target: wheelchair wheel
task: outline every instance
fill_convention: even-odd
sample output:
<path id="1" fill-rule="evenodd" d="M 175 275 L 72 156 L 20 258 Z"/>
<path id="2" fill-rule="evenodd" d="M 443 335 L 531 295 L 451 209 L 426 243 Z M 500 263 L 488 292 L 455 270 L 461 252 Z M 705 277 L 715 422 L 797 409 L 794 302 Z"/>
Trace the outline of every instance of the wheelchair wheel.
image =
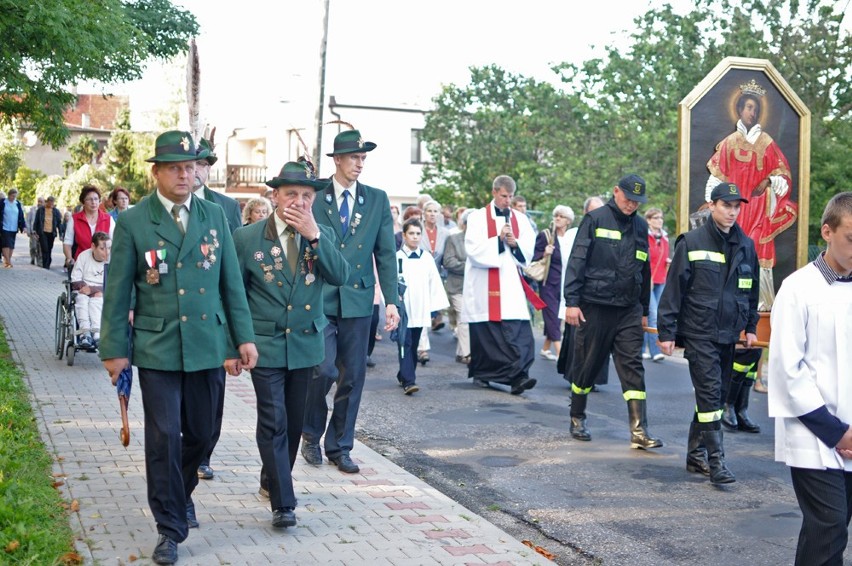
<path id="1" fill-rule="evenodd" d="M 65 310 L 66 294 L 63 292 L 57 300 L 55 322 L 55 343 L 54 354 L 61 360 L 63 355 L 65 346 L 65 329 L 66 331 L 64 316 Z"/>
<path id="2" fill-rule="evenodd" d="M 67 345 L 66 352 L 66 361 L 68 366 L 73 366 L 76 350 L 75 346 L 73 342 L 72 342 Z"/>

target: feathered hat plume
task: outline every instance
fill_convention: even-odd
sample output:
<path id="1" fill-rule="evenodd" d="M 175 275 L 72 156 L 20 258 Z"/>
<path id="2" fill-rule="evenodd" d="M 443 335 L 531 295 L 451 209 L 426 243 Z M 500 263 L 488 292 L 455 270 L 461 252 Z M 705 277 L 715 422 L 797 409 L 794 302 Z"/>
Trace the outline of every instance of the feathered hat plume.
<path id="1" fill-rule="evenodd" d="M 190 42 L 188 53 L 187 64 L 187 83 L 186 90 L 188 114 L 188 128 L 196 143 L 200 140 L 204 132 L 204 126 L 200 120 L 200 64 L 195 37 Z"/>

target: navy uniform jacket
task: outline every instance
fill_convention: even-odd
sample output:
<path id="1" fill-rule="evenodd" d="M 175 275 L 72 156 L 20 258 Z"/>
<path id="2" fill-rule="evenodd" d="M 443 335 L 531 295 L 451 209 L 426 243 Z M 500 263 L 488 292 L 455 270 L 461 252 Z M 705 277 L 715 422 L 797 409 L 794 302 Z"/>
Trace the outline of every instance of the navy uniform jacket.
<path id="1" fill-rule="evenodd" d="M 627 216 L 619 210 L 613 198 L 607 204 L 586 214 L 579 227 L 568 262 L 565 276 L 564 297 L 568 307 L 578 307 L 581 301 L 608 306 L 624 307 L 641 303 L 644 317 L 649 314 L 651 276 L 648 249 L 648 229 L 646 221 L 637 213 Z"/>
<path id="2" fill-rule="evenodd" d="M 313 213 L 317 223 L 330 227 L 334 233 L 334 242 L 352 269 L 345 284 L 338 286 L 326 285 L 324 293 L 325 315 L 347 318 L 372 316 L 375 280 L 372 258 L 374 254 L 381 288 L 386 304 L 398 305 L 398 289 L 395 246 L 392 219 L 388 197 L 384 191 L 358 183 L 354 197 L 355 202 L 351 214 L 350 228 L 344 237 L 341 233 L 341 225 L 333 184 L 330 180 L 326 189 L 318 194 L 313 206 Z"/>
<path id="3" fill-rule="evenodd" d="M 741 332 L 755 333 L 759 315 L 757 311 L 759 288 L 758 262 L 753 242 L 737 224 L 733 224 L 727 244 L 711 218 L 705 224 L 678 237 L 672 261 L 658 309 L 658 330 L 660 342 L 671 341 L 680 336 L 728 344 L 737 342 Z"/>
<path id="4" fill-rule="evenodd" d="M 142 368 L 166 371 L 197 371 L 219 367 L 227 357 L 238 357 L 230 344 L 255 343 L 247 301 L 230 230 L 221 207 L 193 196 L 185 237 L 156 195 L 150 195 L 135 206 L 119 215 L 114 234 L 102 316 L 100 351 L 101 359 L 128 357 L 128 314 L 131 303 L 131 293 L 135 291 L 132 364 Z M 148 281 L 148 262 L 160 252 L 169 271 L 160 275 L 158 284 Z"/>
<path id="5" fill-rule="evenodd" d="M 318 365 L 324 358 L 324 338 L 322 330 L 329 324 L 323 310 L 323 288 L 329 285 L 342 285 L 350 274 L 349 265 L 337 249 L 332 228 L 320 225 L 321 237 L 315 250 L 305 239 L 301 239 L 299 261 L 295 278 L 291 273 L 278 236 L 274 216 L 269 216 L 268 220 L 243 227 L 233 234 L 240 269 L 247 294 L 259 357 L 257 367 L 298 369 Z M 306 279 L 307 273 L 312 273 L 316 279 L 308 285 Z M 306 251 L 311 255 L 313 264 L 309 266 L 305 256 Z"/>

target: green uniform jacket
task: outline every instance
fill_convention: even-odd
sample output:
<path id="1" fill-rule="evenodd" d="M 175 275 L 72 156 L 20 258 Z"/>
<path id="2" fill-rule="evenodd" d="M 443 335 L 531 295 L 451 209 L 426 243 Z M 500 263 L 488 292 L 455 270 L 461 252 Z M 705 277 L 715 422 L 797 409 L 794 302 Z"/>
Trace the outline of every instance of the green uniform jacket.
<path id="1" fill-rule="evenodd" d="M 350 273 L 349 265 L 337 249 L 332 230 L 325 226 L 319 226 L 322 234 L 315 250 L 303 237 L 295 278 L 291 273 L 278 236 L 274 217 L 270 216 L 268 220 L 244 227 L 233 234 L 240 269 L 247 294 L 259 354 L 258 367 L 298 369 L 318 365 L 324 358 L 324 343 L 323 330 L 329 323 L 323 311 L 323 288 L 328 285 L 340 285 L 346 281 Z M 306 281 L 309 272 L 316 278 L 309 285 Z M 309 266 L 304 255 L 310 253 L 313 263 Z"/>
<path id="2" fill-rule="evenodd" d="M 241 210 L 238 202 L 234 199 L 218 192 L 210 190 L 205 184 L 204 189 L 204 198 L 208 201 L 212 202 L 221 206 L 225 214 L 230 230 L 232 234 L 237 229 L 243 226 Z"/>
<path id="3" fill-rule="evenodd" d="M 132 364 L 143 368 L 167 371 L 196 371 L 218 367 L 229 357 L 237 357 L 231 345 L 255 342 L 247 301 L 230 230 L 221 207 L 198 198 L 192 197 L 186 236 L 182 235 L 178 226 L 155 195 L 150 195 L 134 207 L 119 215 L 114 235 L 102 317 L 100 351 L 101 359 L 128 357 L 128 313 L 130 306 L 131 292 L 135 290 L 135 305 Z M 159 283 L 148 282 L 149 261 L 158 253 L 163 256 L 169 272 L 159 275 Z"/>
<path id="4" fill-rule="evenodd" d="M 384 191 L 358 183 L 354 197 L 355 202 L 351 215 L 350 227 L 345 236 L 341 235 L 341 224 L 333 184 L 331 180 L 325 190 L 318 194 L 313 206 L 313 213 L 317 223 L 329 226 L 334 233 L 334 242 L 350 265 L 351 272 L 345 284 L 338 286 L 327 285 L 324 290 L 325 314 L 347 318 L 371 316 L 373 304 L 375 280 L 372 258 L 374 254 L 383 297 L 386 304 L 398 305 L 398 290 L 395 241 L 393 231 L 393 224 L 388 197 Z"/>

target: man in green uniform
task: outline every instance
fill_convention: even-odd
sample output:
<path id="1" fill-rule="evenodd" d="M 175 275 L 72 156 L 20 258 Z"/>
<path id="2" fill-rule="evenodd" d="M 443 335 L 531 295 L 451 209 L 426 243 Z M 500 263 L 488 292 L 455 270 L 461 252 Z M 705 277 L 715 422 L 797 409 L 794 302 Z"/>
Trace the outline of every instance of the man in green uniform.
<path id="1" fill-rule="evenodd" d="M 253 368 L 257 359 L 250 314 L 229 227 L 221 208 L 191 195 L 195 177 L 196 148 L 189 132 L 169 131 L 157 136 L 155 156 L 149 159 L 158 190 L 119 216 L 114 235 L 111 264 L 105 292 L 100 356 L 114 383 L 127 364 L 137 365 L 145 419 L 145 448 L 148 501 L 160 535 L 151 559 L 158 564 L 173 564 L 177 559 L 177 544 L 186 539 L 190 527 L 197 526 L 191 495 L 198 482 L 196 470 L 209 448 L 214 419 L 216 374 L 227 359 L 239 359 L 242 367 Z M 128 360 L 130 299 L 135 292 L 132 359 Z"/>
<path id="2" fill-rule="evenodd" d="M 325 353 L 323 331 L 328 322 L 323 311 L 323 290 L 326 284 L 338 286 L 345 283 L 351 270 L 335 244 L 335 233 L 330 227 L 316 225 L 311 208 L 317 190 L 324 188 L 326 183 L 317 181 L 306 163 L 288 162 L 278 176 L 265 183 L 275 189 L 280 206 L 266 221 L 253 224 L 234 233 L 237 255 L 248 298 L 259 351 L 258 365 L 251 372 L 257 399 L 258 418 L 256 436 L 273 513 L 272 526 L 278 528 L 296 526 L 296 502 L 291 473 L 296 459 L 303 423 L 307 390 L 314 366 L 323 361 Z"/>

